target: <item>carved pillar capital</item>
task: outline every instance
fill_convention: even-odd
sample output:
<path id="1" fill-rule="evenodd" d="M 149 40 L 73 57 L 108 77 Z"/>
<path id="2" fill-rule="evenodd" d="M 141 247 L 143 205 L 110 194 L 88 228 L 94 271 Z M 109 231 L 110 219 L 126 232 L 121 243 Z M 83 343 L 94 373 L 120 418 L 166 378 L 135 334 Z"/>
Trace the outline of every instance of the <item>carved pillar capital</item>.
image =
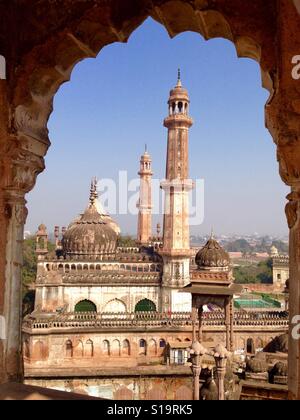
<path id="1" fill-rule="evenodd" d="M 5 157 L 3 168 L 5 180 L 5 190 L 8 192 L 14 191 L 20 194 L 25 194 L 32 190 L 36 182 L 37 175 L 43 171 L 45 167 L 44 158 L 33 153 L 22 149 L 13 149 L 9 155 Z"/>

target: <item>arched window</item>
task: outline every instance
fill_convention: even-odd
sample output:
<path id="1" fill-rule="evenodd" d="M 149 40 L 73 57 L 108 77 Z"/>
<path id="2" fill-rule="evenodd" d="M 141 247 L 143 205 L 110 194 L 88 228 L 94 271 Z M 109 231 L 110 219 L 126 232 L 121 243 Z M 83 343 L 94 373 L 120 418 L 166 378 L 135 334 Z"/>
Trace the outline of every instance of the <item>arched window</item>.
<path id="1" fill-rule="evenodd" d="M 139 354 L 142 355 L 146 355 L 147 351 L 147 344 L 145 340 L 143 339 L 142 338 L 139 342 Z"/>
<path id="2" fill-rule="evenodd" d="M 148 350 L 149 350 L 148 353 L 152 356 L 158 355 L 157 354 L 157 344 L 155 340 L 153 339 L 151 339 L 149 343 Z"/>
<path id="3" fill-rule="evenodd" d="M 112 356 L 120 356 L 121 354 L 121 350 L 120 341 L 118 340 L 114 340 L 112 344 L 112 350 L 111 352 Z"/>
<path id="4" fill-rule="evenodd" d="M 65 348 L 66 357 L 68 358 L 72 358 L 73 356 L 73 345 L 71 341 L 69 339 L 66 343 Z"/>
<path id="5" fill-rule="evenodd" d="M 118 299 L 115 299 L 110 301 L 105 305 L 104 310 L 103 312 L 108 313 L 125 313 L 127 310 L 126 306 L 124 302 Z"/>
<path id="6" fill-rule="evenodd" d="M 184 103 L 180 102 L 178 104 L 178 109 L 179 113 L 182 113 L 183 111 L 183 104 Z"/>
<path id="7" fill-rule="evenodd" d="M 130 354 L 130 344 L 128 340 L 127 339 L 123 341 L 122 346 L 122 355 L 129 356 Z"/>
<path id="8" fill-rule="evenodd" d="M 110 344 L 108 340 L 104 340 L 103 343 L 102 347 L 103 353 L 106 356 L 110 356 Z"/>
<path id="9" fill-rule="evenodd" d="M 156 312 L 156 306 L 154 302 L 148 299 L 144 299 L 140 301 L 139 301 L 136 306 L 135 308 L 135 312 Z"/>
<path id="10" fill-rule="evenodd" d="M 257 338 L 256 341 L 256 348 L 258 351 L 262 351 L 264 347 L 263 342 L 264 341 L 260 338 Z"/>
<path id="11" fill-rule="evenodd" d="M 166 347 L 166 341 L 163 339 L 161 339 L 160 342 L 160 348 L 162 349 Z"/>
<path id="12" fill-rule="evenodd" d="M 256 353 L 255 352 L 255 349 L 254 342 L 252 338 L 249 338 L 247 341 L 247 353 L 252 354 Z"/>
<path id="13" fill-rule="evenodd" d="M 77 344 L 74 349 L 74 357 L 79 358 L 85 357 L 84 356 L 84 346 L 82 341 L 80 340 L 78 340 Z"/>
<path id="14" fill-rule="evenodd" d="M 92 340 L 88 340 L 86 343 L 86 347 L 85 354 L 87 357 L 93 357 L 94 355 L 94 347 L 93 342 Z"/>
<path id="15" fill-rule="evenodd" d="M 97 308 L 95 304 L 92 302 L 88 300 L 84 300 L 80 302 L 75 306 L 75 312 L 79 313 L 82 312 L 97 312 Z"/>

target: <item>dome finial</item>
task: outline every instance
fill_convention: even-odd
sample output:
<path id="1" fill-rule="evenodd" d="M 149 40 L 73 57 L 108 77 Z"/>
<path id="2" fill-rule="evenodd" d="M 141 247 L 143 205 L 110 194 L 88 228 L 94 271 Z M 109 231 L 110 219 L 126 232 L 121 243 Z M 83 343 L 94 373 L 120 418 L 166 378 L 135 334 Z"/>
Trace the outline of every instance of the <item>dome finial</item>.
<path id="1" fill-rule="evenodd" d="M 177 87 L 182 87 L 181 78 L 181 70 L 182 69 L 178 68 L 178 76 Z"/>
<path id="2" fill-rule="evenodd" d="M 211 235 L 210 239 L 214 239 L 214 229 L 212 226 L 211 231 Z"/>
<path id="3" fill-rule="evenodd" d="M 93 205 L 94 205 L 98 197 L 97 188 L 98 181 L 96 177 L 94 177 L 91 182 L 90 197 L 90 204 Z"/>

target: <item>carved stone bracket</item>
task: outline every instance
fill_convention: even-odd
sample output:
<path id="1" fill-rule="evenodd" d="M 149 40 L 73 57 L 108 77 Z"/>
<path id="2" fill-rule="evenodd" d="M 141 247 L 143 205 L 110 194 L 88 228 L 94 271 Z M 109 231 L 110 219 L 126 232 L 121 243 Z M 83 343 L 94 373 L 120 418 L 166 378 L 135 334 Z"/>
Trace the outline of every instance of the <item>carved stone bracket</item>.
<path id="1" fill-rule="evenodd" d="M 286 206 L 285 210 L 288 224 L 289 228 L 291 229 L 296 225 L 298 218 L 298 213 L 300 198 L 300 193 L 296 191 L 293 191 L 286 197 L 289 201 Z"/>

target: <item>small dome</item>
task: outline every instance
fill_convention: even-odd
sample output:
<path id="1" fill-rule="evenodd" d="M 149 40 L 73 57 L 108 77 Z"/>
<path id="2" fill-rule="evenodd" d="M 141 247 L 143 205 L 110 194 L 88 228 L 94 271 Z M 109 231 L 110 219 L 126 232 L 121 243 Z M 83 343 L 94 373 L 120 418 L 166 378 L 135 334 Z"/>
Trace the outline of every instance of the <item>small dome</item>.
<path id="1" fill-rule="evenodd" d="M 275 337 L 275 339 L 274 339 L 265 347 L 264 352 L 273 353 L 278 353 L 276 352 L 284 353 L 288 353 L 288 346 L 289 338 L 288 334 L 283 334 L 283 335 Z"/>
<path id="2" fill-rule="evenodd" d="M 277 248 L 273 245 L 272 247 L 271 245 L 270 251 L 270 255 L 272 258 L 277 257 L 279 256 L 279 252 Z"/>
<path id="3" fill-rule="evenodd" d="M 200 392 L 202 401 L 203 400 L 212 401 L 214 401 L 218 400 L 218 388 L 216 383 L 214 379 L 212 378 L 208 378 L 204 385 L 202 387 Z"/>
<path id="4" fill-rule="evenodd" d="M 38 228 L 37 236 L 38 235 L 46 235 L 47 233 L 47 227 L 43 224 L 41 224 Z"/>
<path id="5" fill-rule="evenodd" d="M 101 214 L 97 202 L 96 185 L 92 185 L 90 200 L 90 204 L 82 216 L 78 218 L 70 224 L 64 235 L 62 240 L 63 254 L 67 256 L 86 256 L 96 258 L 103 255 L 112 254 L 116 252 L 118 236 L 116 223 L 109 217 L 111 216 Z"/>
<path id="6" fill-rule="evenodd" d="M 182 100 L 190 102 L 189 101 L 189 95 L 187 89 L 183 88 L 181 80 L 181 74 L 179 69 L 178 72 L 178 78 L 176 86 L 170 91 L 170 97 L 169 102 L 171 102 L 175 100 Z"/>
<path id="7" fill-rule="evenodd" d="M 265 360 L 262 359 L 258 357 L 256 357 L 247 361 L 247 366 L 246 368 L 247 372 L 256 373 L 264 373 L 268 371 L 268 365 Z"/>
<path id="8" fill-rule="evenodd" d="M 196 263 L 200 269 L 213 268 L 227 268 L 230 264 L 230 259 L 229 255 L 221 246 L 215 239 L 211 238 L 201 250 L 197 253 L 196 258 Z"/>
<path id="9" fill-rule="evenodd" d="M 279 362 L 274 365 L 274 366 L 271 373 L 275 376 L 279 376 L 284 377 L 288 375 L 288 367 L 287 363 Z"/>

